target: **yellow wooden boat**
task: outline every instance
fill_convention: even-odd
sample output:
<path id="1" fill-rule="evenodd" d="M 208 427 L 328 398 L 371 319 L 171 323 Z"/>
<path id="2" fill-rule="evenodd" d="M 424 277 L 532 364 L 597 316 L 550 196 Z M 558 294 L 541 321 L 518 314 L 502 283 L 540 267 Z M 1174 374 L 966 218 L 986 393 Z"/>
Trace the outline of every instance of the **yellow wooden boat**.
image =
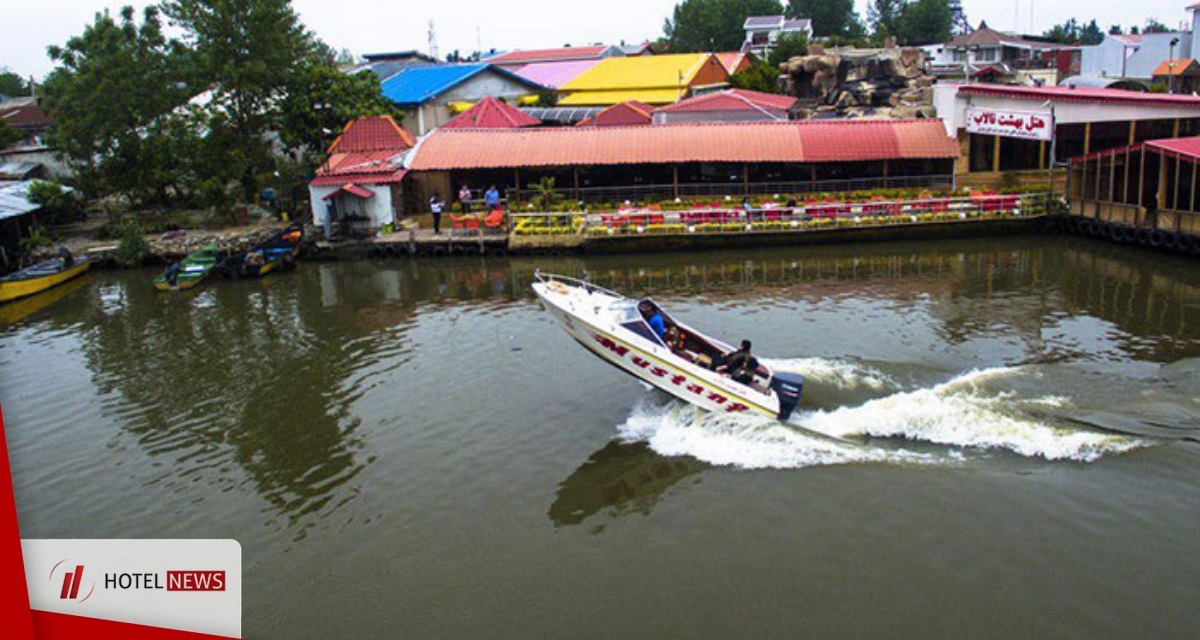
<path id="1" fill-rule="evenodd" d="M 26 297 L 44 291 L 78 276 L 86 272 L 91 265 L 87 259 L 68 261 L 61 258 L 54 258 L 37 263 L 0 279 L 0 303 Z"/>

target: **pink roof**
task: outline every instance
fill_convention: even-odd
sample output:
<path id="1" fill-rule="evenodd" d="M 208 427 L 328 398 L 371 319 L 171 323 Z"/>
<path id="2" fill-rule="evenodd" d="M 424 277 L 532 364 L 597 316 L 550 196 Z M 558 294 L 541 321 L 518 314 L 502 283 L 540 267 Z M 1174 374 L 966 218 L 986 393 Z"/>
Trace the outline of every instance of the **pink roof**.
<path id="1" fill-rule="evenodd" d="M 440 127 L 445 128 L 506 129 L 541 125 L 540 121 L 514 107 L 503 102 L 491 96 L 487 96 L 482 100 L 453 118 Z"/>
<path id="2" fill-rule="evenodd" d="M 1151 106 L 1192 107 L 1200 108 L 1200 97 L 1178 94 L 1161 94 L 1125 91 L 1123 90 L 1081 86 L 1069 87 L 1060 86 L 1046 87 L 971 84 L 959 86 L 958 93 L 968 95 L 987 95 L 1044 101 L 1050 99 L 1054 100 Z"/>
<path id="3" fill-rule="evenodd" d="M 594 45 L 592 46 L 570 47 L 520 51 L 514 51 L 488 58 L 484 61 L 493 64 L 512 64 L 526 62 L 560 60 L 573 60 L 591 58 L 599 58 L 609 45 Z"/>
<path id="4" fill-rule="evenodd" d="M 785 112 L 793 106 L 797 99 L 793 97 L 738 89 L 732 89 L 691 98 L 659 108 L 658 111 L 670 113 L 720 111 L 750 111 L 759 112 L 764 111 Z"/>
<path id="5" fill-rule="evenodd" d="M 742 61 L 746 59 L 746 54 L 742 52 L 723 52 L 714 54 L 730 75 L 738 71 L 738 68 Z"/>
<path id="6" fill-rule="evenodd" d="M 1145 142 L 1146 146 L 1158 149 L 1169 154 L 1177 156 L 1182 156 L 1196 160 L 1200 160 L 1200 136 L 1184 138 L 1153 140 Z"/>
<path id="7" fill-rule="evenodd" d="M 580 122 L 577 126 L 635 126 L 651 124 L 653 107 L 635 100 L 631 100 L 613 105 L 602 110 L 593 117 Z"/>
<path id="8" fill-rule="evenodd" d="M 599 59 L 591 60 L 578 60 L 559 62 L 546 62 L 529 64 L 513 71 L 518 75 L 524 78 L 550 88 L 557 89 L 597 64 Z"/>
<path id="9" fill-rule="evenodd" d="M 1142 34 L 1116 34 L 1111 36 L 1127 44 L 1140 44 L 1142 41 Z"/>
<path id="10" fill-rule="evenodd" d="M 959 157 L 958 143 L 947 135 L 943 124 L 937 119 L 908 120 L 699 123 L 622 127 L 566 127 L 480 131 L 438 129 L 424 140 L 411 160 L 412 170 L 435 170 L 704 162 L 763 162 L 796 163 L 864 161 L 891 159 L 950 159 Z"/>

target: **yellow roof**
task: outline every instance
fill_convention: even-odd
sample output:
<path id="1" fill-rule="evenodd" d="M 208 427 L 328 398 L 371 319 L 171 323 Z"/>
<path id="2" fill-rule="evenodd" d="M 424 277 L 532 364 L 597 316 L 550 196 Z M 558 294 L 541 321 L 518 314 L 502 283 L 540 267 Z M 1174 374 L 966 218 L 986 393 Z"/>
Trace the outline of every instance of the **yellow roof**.
<path id="1" fill-rule="evenodd" d="M 667 88 L 677 88 L 681 83 L 686 86 L 712 55 L 707 53 L 691 54 L 672 54 L 648 56 L 616 57 L 605 58 L 575 78 L 560 87 L 560 91 L 568 93 L 583 90 L 612 91 L 622 89 Z"/>
<path id="2" fill-rule="evenodd" d="M 687 97 L 687 90 L 685 86 L 681 97 L 679 88 L 661 89 L 642 89 L 603 91 L 576 91 L 561 98 L 557 101 L 557 105 L 564 106 L 606 106 L 627 101 L 634 100 L 653 105 L 660 105 L 674 103 L 682 97 Z"/>

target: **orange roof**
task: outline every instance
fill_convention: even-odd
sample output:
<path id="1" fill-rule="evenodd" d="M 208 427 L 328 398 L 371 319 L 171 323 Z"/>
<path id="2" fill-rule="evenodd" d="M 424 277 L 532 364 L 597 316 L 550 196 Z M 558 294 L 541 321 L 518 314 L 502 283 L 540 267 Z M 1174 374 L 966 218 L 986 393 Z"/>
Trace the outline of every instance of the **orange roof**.
<path id="1" fill-rule="evenodd" d="M 890 159 L 946 159 L 959 157 L 958 143 L 947 136 L 943 123 L 935 119 L 874 121 L 698 123 L 625 127 L 580 127 L 500 130 L 437 130 L 426 138 L 414 153 L 410 167 L 415 170 L 434 170 L 703 162 L 767 162 L 796 163 L 864 161 Z"/>
<path id="2" fill-rule="evenodd" d="M 731 75 L 740 71 L 750 66 L 751 61 L 749 55 L 743 52 L 722 52 L 714 54 L 725 69 Z"/>
<path id="3" fill-rule="evenodd" d="M 1159 65 L 1152 74 L 1152 77 L 1163 76 L 1178 76 L 1186 74 L 1191 75 L 1200 74 L 1200 67 L 1195 59 L 1178 59 L 1174 60 L 1168 60 Z"/>

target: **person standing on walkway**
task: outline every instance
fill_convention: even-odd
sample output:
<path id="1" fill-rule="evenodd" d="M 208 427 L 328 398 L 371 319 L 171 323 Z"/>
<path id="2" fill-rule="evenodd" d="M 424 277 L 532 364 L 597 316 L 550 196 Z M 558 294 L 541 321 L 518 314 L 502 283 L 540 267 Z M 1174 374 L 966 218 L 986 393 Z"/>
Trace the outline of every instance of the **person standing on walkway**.
<path id="1" fill-rule="evenodd" d="M 485 201 L 488 211 L 493 211 L 500 208 L 500 194 L 495 185 L 489 185 L 489 189 L 485 192 Z"/>
<path id="2" fill-rule="evenodd" d="M 432 213 L 435 235 L 440 235 L 440 220 L 444 205 L 439 193 L 435 192 L 429 201 L 431 213 Z"/>
<path id="3" fill-rule="evenodd" d="M 470 213 L 470 201 L 473 196 L 469 187 L 464 182 L 458 194 L 458 197 L 461 209 L 461 213 L 465 215 Z"/>

